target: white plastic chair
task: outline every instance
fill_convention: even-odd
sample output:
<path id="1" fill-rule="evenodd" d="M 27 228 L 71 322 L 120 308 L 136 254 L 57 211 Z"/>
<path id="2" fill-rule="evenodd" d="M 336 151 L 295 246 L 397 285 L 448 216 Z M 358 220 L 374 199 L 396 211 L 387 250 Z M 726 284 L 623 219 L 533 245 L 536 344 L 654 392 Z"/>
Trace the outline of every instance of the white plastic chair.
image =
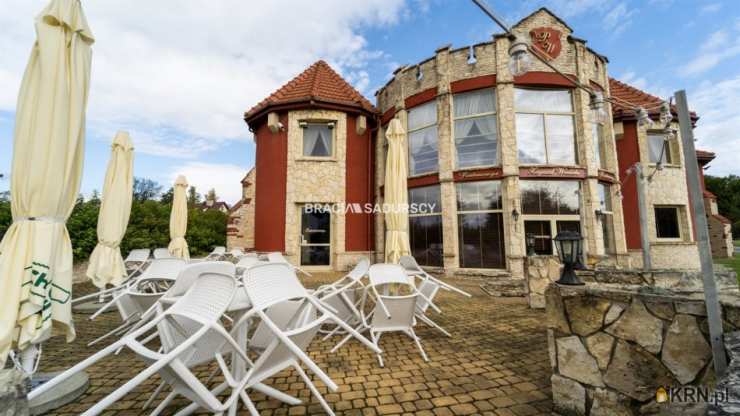
<path id="1" fill-rule="evenodd" d="M 262 262 L 255 253 L 247 253 L 239 259 L 236 265 L 236 271 L 237 275 L 241 275 L 249 268 L 253 266 Z"/>
<path id="2" fill-rule="evenodd" d="M 158 259 L 173 258 L 172 254 L 171 254 L 167 248 L 158 248 L 154 249 L 153 254 L 154 259 Z"/>
<path id="3" fill-rule="evenodd" d="M 425 297 L 418 299 L 416 307 L 416 318 L 420 321 L 429 326 L 438 330 L 448 337 L 452 335 L 425 314 L 431 305 L 426 299 L 433 300 L 441 286 L 437 283 L 429 279 L 424 279 L 418 287 L 419 292 Z"/>
<path id="4" fill-rule="evenodd" d="M 301 367 L 301 364 L 305 365 L 334 392 L 338 386 L 304 352 L 325 322 L 333 321 L 374 351 L 379 354 L 380 349 L 340 319 L 303 287 L 291 266 L 284 263 L 268 263 L 254 266 L 248 269 L 242 281 L 247 295 L 252 303 L 252 309 L 235 324 L 232 334 L 246 329 L 252 319 L 258 318 L 272 334 L 272 339 L 247 374 L 249 381 L 248 386 L 272 376 L 286 368 L 293 367 L 298 373 L 328 414 L 333 415 L 333 412 Z M 286 309 L 281 309 L 281 319 L 289 315 L 288 322 L 281 327 L 273 319 L 270 312 L 282 306 L 294 309 L 293 313 L 286 313 Z"/>
<path id="5" fill-rule="evenodd" d="M 424 360 L 428 362 L 428 358 L 422 346 L 419 338 L 414 331 L 416 306 L 418 299 L 425 299 L 424 295 L 419 292 L 409 279 L 401 265 L 389 264 L 375 264 L 370 267 L 368 272 L 370 281 L 365 291 L 360 308 L 361 316 L 360 332 L 368 331 L 374 344 L 379 347 L 379 342 L 382 335 L 387 332 L 401 332 L 409 336 L 416 344 Z M 405 295 L 380 295 L 378 289 L 385 293 L 392 284 L 399 293 L 405 290 L 410 293 Z M 371 312 L 366 315 L 364 310 L 370 291 L 373 296 L 375 304 Z M 334 352 L 350 338 L 346 337 L 330 351 Z M 379 363 L 382 368 L 384 364 L 381 354 L 377 354 Z M 426 299 L 432 308 L 437 308 L 430 300 Z"/>
<path id="6" fill-rule="evenodd" d="M 267 258 L 269 262 L 274 263 L 281 263 L 290 265 L 293 269 L 307 276 L 311 277 L 312 275 L 308 272 L 302 269 L 301 268 L 290 263 L 288 261 L 280 252 L 271 252 L 267 254 Z"/>
<path id="7" fill-rule="evenodd" d="M 221 260 L 222 258 L 226 253 L 226 248 L 222 246 L 218 246 L 214 247 L 213 251 L 206 256 L 204 260 L 209 261 L 214 261 Z"/>
<path id="8" fill-rule="evenodd" d="M 314 292 L 314 296 L 337 311 L 336 315 L 350 325 L 356 325 L 360 322 L 361 316 L 358 308 L 360 297 L 356 294 L 365 287 L 361 280 L 366 276 L 370 266 L 370 261 L 366 258 L 361 258 L 354 268 L 345 276 L 331 284 L 321 287 Z M 324 338 L 325 340 L 334 335 L 341 332 L 341 328 L 335 326 Z"/>
<path id="9" fill-rule="evenodd" d="M 131 278 L 136 277 L 136 273 L 140 272 L 142 268 L 146 265 L 149 260 L 151 251 L 148 249 L 135 249 L 130 251 L 124 261 L 127 273 L 127 278 L 120 284 L 122 285 L 126 284 Z M 99 298 L 101 304 L 107 296 L 118 290 L 118 287 L 110 287 L 112 288 L 103 289 L 87 295 L 82 296 L 72 300 L 73 305 L 90 299 Z"/>
<path id="10" fill-rule="evenodd" d="M 228 254 L 236 258 L 240 258 L 244 256 L 245 254 L 242 248 L 238 247 L 234 247 L 236 248 L 231 249 Z"/>
<path id="11" fill-rule="evenodd" d="M 184 396 L 209 412 L 220 414 L 230 407 L 238 398 L 247 396 L 243 392 L 246 380 L 237 381 L 232 375 L 224 360 L 225 351 L 238 356 L 249 363 L 248 357 L 234 340 L 220 324 L 220 319 L 232 300 L 237 284 L 232 276 L 208 273 L 199 277 L 190 290 L 169 309 L 137 330 L 76 365 L 29 393 L 29 400 L 40 396 L 72 376 L 121 348 L 128 347 L 140 358 L 150 365 L 122 386 L 84 412 L 83 416 L 97 415 L 156 373 L 174 390 L 153 413 L 158 414 L 176 395 Z M 218 393 L 208 389 L 189 368 L 207 362 L 216 361 L 231 392 L 223 402 L 218 397 Z M 158 335 L 162 346 L 162 351 L 149 348 L 140 338 L 149 339 L 152 330 Z"/>
<path id="12" fill-rule="evenodd" d="M 398 263 L 403 267 L 405 271 L 409 276 L 418 277 L 422 280 L 431 280 L 445 290 L 452 291 L 467 297 L 471 297 L 470 294 L 462 290 L 440 280 L 423 270 L 420 265 L 416 262 L 415 258 L 411 256 L 401 256 Z"/>

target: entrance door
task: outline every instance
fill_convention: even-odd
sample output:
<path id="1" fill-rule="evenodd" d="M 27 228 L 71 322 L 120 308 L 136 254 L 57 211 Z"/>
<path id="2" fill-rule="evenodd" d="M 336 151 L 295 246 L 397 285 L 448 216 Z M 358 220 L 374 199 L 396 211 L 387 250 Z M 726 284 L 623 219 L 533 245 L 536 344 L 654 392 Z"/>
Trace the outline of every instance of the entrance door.
<path id="1" fill-rule="evenodd" d="M 331 215 L 329 211 L 321 212 L 314 210 L 308 212 L 302 208 L 301 233 L 301 265 L 312 266 L 327 266 L 331 264 Z"/>

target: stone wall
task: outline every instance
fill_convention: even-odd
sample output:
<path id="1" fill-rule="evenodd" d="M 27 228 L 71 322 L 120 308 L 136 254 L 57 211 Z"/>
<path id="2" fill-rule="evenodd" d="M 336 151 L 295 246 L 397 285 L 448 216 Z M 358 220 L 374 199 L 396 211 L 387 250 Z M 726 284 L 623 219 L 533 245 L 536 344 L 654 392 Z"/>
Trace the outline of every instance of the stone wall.
<path id="1" fill-rule="evenodd" d="M 242 199 L 228 212 L 227 237 L 227 246 L 228 250 L 238 247 L 248 250 L 254 249 L 255 245 L 255 200 L 256 178 L 256 169 L 252 168 L 242 181 Z"/>
<path id="2" fill-rule="evenodd" d="M 702 293 L 690 292 L 681 293 L 658 289 L 646 290 L 644 286 L 590 284 L 578 287 L 549 286 L 546 292 L 548 340 L 553 375 L 551 379 L 554 410 L 561 415 L 579 415 L 704 414 L 706 404 L 657 403 L 656 396 L 659 387 L 667 388 L 688 385 L 712 385 L 714 378 L 706 314 Z M 740 326 L 740 297 L 736 290 L 721 296 L 726 331 L 737 330 Z"/>

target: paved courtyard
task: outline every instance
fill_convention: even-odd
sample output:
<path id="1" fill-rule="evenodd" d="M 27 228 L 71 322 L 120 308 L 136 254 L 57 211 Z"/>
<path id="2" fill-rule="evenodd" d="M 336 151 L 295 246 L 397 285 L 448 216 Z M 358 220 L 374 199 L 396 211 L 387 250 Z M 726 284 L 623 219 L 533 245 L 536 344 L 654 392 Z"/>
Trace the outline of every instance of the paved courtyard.
<path id="1" fill-rule="evenodd" d="M 402 335 L 390 334 L 382 337 L 381 346 L 385 352 L 385 368 L 379 367 L 375 355 L 354 340 L 334 354 L 328 353 L 339 337 L 325 341 L 315 340 L 310 347 L 310 355 L 340 387 L 336 392 L 329 392 L 319 380 L 317 385 L 338 415 L 380 415 L 403 414 L 430 415 L 462 415 L 475 414 L 508 416 L 549 415 L 551 410 L 550 369 L 543 312 L 529 309 L 522 298 L 492 298 L 482 292 L 474 281 L 449 280 L 473 294 L 471 300 L 444 291 L 438 299 L 444 315 L 432 317 L 454 335 L 449 339 L 426 327 L 420 327 L 418 333 L 430 358 L 430 362 L 424 362 L 410 339 Z M 45 344 L 41 371 L 52 371 L 66 368 L 99 350 L 85 345 L 91 340 L 105 333 L 119 323 L 118 313 L 108 313 L 91 322 L 88 315 L 74 314 L 78 337 L 74 343 L 66 345 L 60 337 Z M 77 401 L 56 410 L 53 415 L 77 415 L 132 377 L 145 366 L 127 351 L 118 356 L 109 357 L 89 369 L 90 386 L 85 394 Z M 323 414 L 322 409 L 296 374 L 287 371 L 272 379 L 268 384 L 304 400 L 304 405 L 288 406 L 250 391 L 250 395 L 263 415 L 296 415 Z M 158 377 L 154 377 L 109 408 L 105 415 L 130 415 L 149 414 L 141 408 L 159 382 Z M 303 281 L 309 287 L 316 287 L 323 281 L 335 279 L 337 275 L 326 274 Z M 180 400 L 168 407 L 164 414 L 173 415 L 185 402 Z M 76 294 L 87 292 L 93 287 L 89 284 L 75 285 Z M 239 414 L 249 414 L 243 408 Z"/>

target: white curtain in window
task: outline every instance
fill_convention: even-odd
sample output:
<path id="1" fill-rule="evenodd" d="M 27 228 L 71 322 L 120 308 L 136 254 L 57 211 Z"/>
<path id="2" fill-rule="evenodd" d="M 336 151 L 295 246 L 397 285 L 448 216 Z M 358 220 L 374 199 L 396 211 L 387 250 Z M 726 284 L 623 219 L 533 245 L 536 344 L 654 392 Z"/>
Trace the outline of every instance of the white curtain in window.
<path id="1" fill-rule="evenodd" d="M 437 109 L 436 100 L 411 108 L 408 113 L 408 129 L 411 130 L 417 129 L 422 127 L 437 123 Z"/>
<path id="2" fill-rule="evenodd" d="M 331 130 L 325 125 L 308 125 L 304 130 L 304 156 L 327 156 L 331 155 Z"/>
<path id="3" fill-rule="evenodd" d="M 570 90 L 553 90 L 531 89 L 517 88 L 515 91 L 515 107 L 517 111 L 548 112 L 572 112 L 572 106 Z"/>
<path id="4" fill-rule="evenodd" d="M 493 88 L 474 91 L 456 94 L 453 96 L 455 117 L 460 117 L 484 113 L 495 112 L 495 96 Z"/>
<path id="5" fill-rule="evenodd" d="M 573 121 L 573 117 L 569 115 L 546 115 L 545 118 L 548 146 L 548 164 L 553 164 L 574 165 L 576 162 L 575 149 L 575 138 Z"/>
<path id="6" fill-rule="evenodd" d="M 660 161 L 664 163 L 667 161 L 667 156 L 665 153 L 667 152 L 668 148 L 664 151 L 663 150 L 664 140 L 664 136 L 660 135 L 648 135 L 648 140 L 649 162 L 656 163 Z M 662 159 L 661 154 L 662 150 L 663 151 Z"/>
<path id="7" fill-rule="evenodd" d="M 542 115 L 532 114 L 516 114 L 516 131 L 519 162 L 523 164 L 546 164 L 543 119 Z"/>

